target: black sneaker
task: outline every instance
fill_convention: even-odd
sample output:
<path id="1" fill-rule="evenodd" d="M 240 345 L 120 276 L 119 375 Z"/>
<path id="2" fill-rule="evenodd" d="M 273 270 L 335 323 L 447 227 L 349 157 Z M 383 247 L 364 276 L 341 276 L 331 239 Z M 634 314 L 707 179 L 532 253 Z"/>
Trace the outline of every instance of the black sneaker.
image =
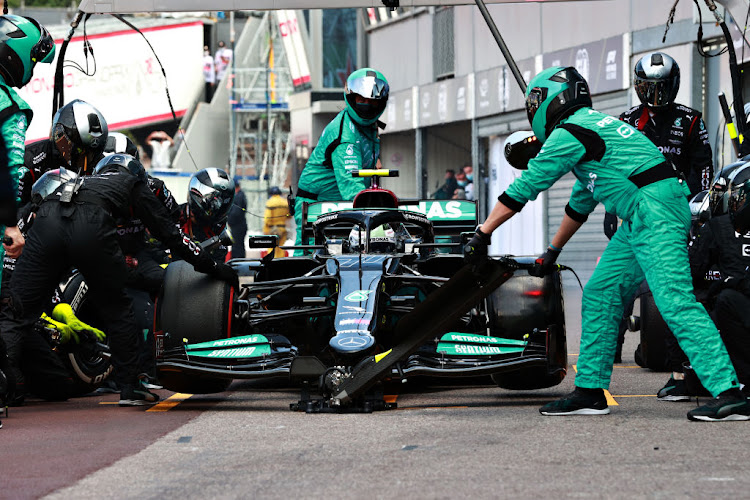
<path id="1" fill-rule="evenodd" d="M 672 377 L 670 378 L 663 388 L 658 391 L 657 396 L 657 400 L 662 401 L 677 402 L 690 401 L 691 397 L 688 392 L 685 380 L 677 380 Z"/>
<path id="2" fill-rule="evenodd" d="M 150 392 L 149 390 L 139 384 L 138 386 L 128 384 L 122 386 L 120 393 L 121 395 L 119 403 L 120 406 L 140 406 L 155 403 L 159 401 L 159 396 Z"/>
<path id="3" fill-rule="evenodd" d="M 724 392 L 707 404 L 692 410 L 687 413 L 687 419 L 694 421 L 743 421 L 750 420 L 750 402 L 739 389 L 731 389 Z"/>
<path id="4" fill-rule="evenodd" d="M 602 415 L 611 413 L 602 389 L 597 390 L 583 389 L 577 387 L 574 391 L 560 399 L 549 403 L 540 408 L 539 412 L 543 415 L 553 416 L 562 415 Z"/>

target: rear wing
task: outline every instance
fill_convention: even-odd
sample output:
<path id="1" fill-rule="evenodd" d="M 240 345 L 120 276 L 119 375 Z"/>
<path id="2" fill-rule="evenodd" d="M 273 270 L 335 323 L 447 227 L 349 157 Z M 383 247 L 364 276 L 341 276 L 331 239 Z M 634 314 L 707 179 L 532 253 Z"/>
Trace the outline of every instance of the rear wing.
<path id="1" fill-rule="evenodd" d="M 459 237 L 464 232 L 473 232 L 478 224 L 476 202 L 465 200 L 434 200 L 400 199 L 399 210 L 403 210 L 423 214 L 431 221 L 436 236 L 452 236 Z M 333 212 L 352 209 L 352 201 L 325 201 L 309 203 L 303 209 L 304 228 L 306 234 L 312 234 L 312 224 L 319 216 Z"/>

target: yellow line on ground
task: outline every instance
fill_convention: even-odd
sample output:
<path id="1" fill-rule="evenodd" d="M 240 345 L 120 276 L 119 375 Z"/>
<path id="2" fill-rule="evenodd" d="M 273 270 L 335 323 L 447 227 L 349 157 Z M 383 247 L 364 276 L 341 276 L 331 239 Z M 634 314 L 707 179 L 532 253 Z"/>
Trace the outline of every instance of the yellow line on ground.
<path id="1" fill-rule="evenodd" d="M 579 354 L 577 353 L 570 353 L 567 355 L 572 356 L 579 356 Z"/>
<path id="2" fill-rule="evenodd" d="M 99 402 L 100 405 L 118 405 L 119 403 L 119 401 L 114 401 L 116 402 Z"/>
<path id="3" fill-rule="evenodd" d="M 578 365 L 574 364 L 572 366 L 575 372 L 576 374 L 577 372 L 577 366 Z"/>
<path id="4" fill-rule="evenodd" d="M 150 412 L 164 412 L 168 411 L 192 396 L 192 394 L 176 393 L 167 399 L 157 404 L 151 408 L 145 411 Z"/>
<path id="5" fill-rule="evenodd" d="M 604 389 L 604 392 L 608 405 L 613 406 L 617 406 L 619 405 L 611 394 L 607 389 Z"/>

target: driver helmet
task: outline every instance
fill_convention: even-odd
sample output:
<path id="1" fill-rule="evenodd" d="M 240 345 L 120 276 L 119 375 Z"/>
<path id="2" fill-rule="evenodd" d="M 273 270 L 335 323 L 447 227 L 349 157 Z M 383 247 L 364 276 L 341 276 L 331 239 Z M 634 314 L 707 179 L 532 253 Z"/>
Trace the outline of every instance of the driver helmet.
<path id="1" fill-rule="evenodd" d="M 677 62 L 670 56 L 662 52 L 654 52 L 644 55 L 636 64 L 634 70 L 634 85 L 637 96 L 642 103 L 651 109 L 657 110 L 667 107 L 675 100 L 680 84 L 680 71 Z"/>
<path id="2" fill-rule="evenodd" d="M 108 135 L 104 150 L 104 154 L 115 154 L 117 153 L 130 155 L 139 161 L 139 152 L 137 147 L 133 141 L 125 134 L 118 132 L 110 132 Z"/>
<path id="3" fill-rule="evenodd" d="M 31 80 L 36 63 L 52 63 L 55 55 L 55 47 L 54 40 L 46 29 L 33 18 L 11 15 L 1 15 L 0 20 L 0 74 L 7 84 L 13 87 L 21 88 Z"/>
<path id="4" fill-rule="evenodd" d="M 391 228 L 390 224 L 383 224 L 371 230 L 369 238 L 369 253 L 385 253 L 397 251 L 397 236 L 395 231 Z M 356 225 L 350 232 L 349 239 L 349 250 L 353 252 L 361 252 L 365 250 L 362 242 L 365 232 L 365 230 Z"/>
<path id="5" fill-rule="evenodd" d="M 221 224 L 225 223 L 234 200 L 235 192 L 234 182 L 225 171 L 217 168 L 208 168 L 195 173 L 191 178 L 189 182 L 187 209 L 188 217 L 194 217 L 197 222 L 207 225 Z"/>
<path id="6" fill-rule="evenodd" d="M 746 234 L 750 229 L 750 164 L 745 164 L 732 173 L 730 179 L 729 189 L 728 212 L 734 228 L 739 234 Z"/>
<path id="7" fill-rule="evenodd" d="M 50 140 L 69 167 L 83 175 L 87 175 L 91 173 L 105 148 L 108 136 L 108 128 L 107 123 L 102 114 L 92 105 L 84 101 L 77 99 L 62 107 L 57 111 L 53 119 L 50 136 Z"/>
<path id="8" fill-rule="evenodd" d="M 389 85 L 383 74 L 371 68 L 362 68 L 351 73 L 346 81 L 344 92 L 347 113 L 352 120 L 358 124 L 367 126 L 376 123 L 379 118 L 385 110 L 389 94 Z M 366 98 L 367 102 L 357 102 L 357 97 Z"/>
<path id="9" fill-rule="evenodd" d="M 31 192 L 31 202 L 37 206 L 41 204 L 46 198 L 57 190 L 63 185 L 70 181 L 76 180 L 77 176 L 75 172 L 61 167 L 57 169 L 47 171 L 32 185 Z"/>
<path id="10" fill-rule="evenodd" d="M 545 69 L 534 77 L 528 85 L 526 93 L 526 106 L 527 116 L 533 131 L 540 143 L 543 143 L 559 122 L 581 108 L 593 106 L 588 85 L 586 81 L 575 68 L 555 66 Z"/>

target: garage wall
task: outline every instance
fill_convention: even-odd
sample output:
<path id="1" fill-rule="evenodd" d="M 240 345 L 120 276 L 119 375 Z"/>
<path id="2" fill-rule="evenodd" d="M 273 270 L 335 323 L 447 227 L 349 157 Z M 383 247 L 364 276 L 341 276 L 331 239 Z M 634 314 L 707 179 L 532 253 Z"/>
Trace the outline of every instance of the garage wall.
<path id="1" fill-rule="evenodd" d="M 393 191 L 397 196 L 412 198 L 417 196 L 416 184 L 415 153 L 415 132 L 409 132 L 388 134 L 381 137 L 381 160 L 383 164 L 383 168 L 399 170 L 399 178 L 383 179 L 382 186 Z"/>
<path id="2" fill-rule="evenodd" d="M 425 138 L 425 161 L 427 173 L 426 185 L 428 194 L 434 193 L 443 183 L 446 169 L 458 170 L 467 165 L 471 164 L 471 122 L 465 121 L 445 125 L 438 127 L 429 127 L 424 130 Z"/>

